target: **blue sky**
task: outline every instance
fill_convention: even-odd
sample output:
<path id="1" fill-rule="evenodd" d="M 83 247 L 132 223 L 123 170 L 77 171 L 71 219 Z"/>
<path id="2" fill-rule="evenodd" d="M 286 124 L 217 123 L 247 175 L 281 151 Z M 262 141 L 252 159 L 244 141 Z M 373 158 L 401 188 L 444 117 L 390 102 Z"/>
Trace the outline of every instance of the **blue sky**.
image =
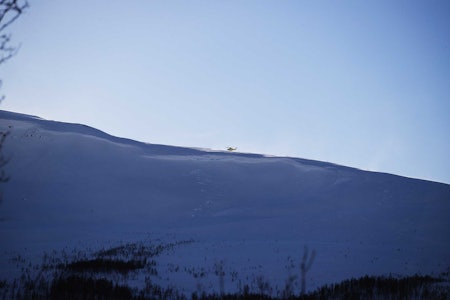
<path id="1" fill-rule="evenodd" d="M 14 41 L 21 44 L 19 55 L 0 67 L 0 77 L 4 82 L 2 90 L 6 97 L 0 108 L 39 116 L 48 119 L 87 124 L 112 134 L 151 143 L 220 149 L 235 145 L 240 151 L 293 156 L 332 162 L 364 169 L 450 183 L 450 1 L 144 1 L 42 1 L 31 1 L 31 8 L 11 29 Z"/>

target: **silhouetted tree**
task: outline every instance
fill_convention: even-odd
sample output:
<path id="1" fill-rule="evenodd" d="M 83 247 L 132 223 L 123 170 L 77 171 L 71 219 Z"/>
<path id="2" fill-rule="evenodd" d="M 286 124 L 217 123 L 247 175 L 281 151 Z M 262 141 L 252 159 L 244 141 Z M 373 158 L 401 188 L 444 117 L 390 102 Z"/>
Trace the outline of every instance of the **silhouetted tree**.
<path id="1" fill-rule="evenodd" d="M 306 289 L 306 274 L 309 270 L 310 269 L 315 258 L 316 252 L 317 251 L 313 250 L 310 256 L 309 253 L 307 246 L 305 246 L 302 261 L 300 265 L 301 275 L 301 295 L 305 295 Z"/>
<path id="2" fill-rule="evenodd" d="M 0 65 L 14 56 L 17 52 L 19 47 L 17 46 L 11 45 L 11 34 L 6 32 L 6 29 L 20 17 L 29 6 L 27 0 L 0 0 Z M 8 181 L 9 177 L 5 174 L 4 167 L 8 161 L 2 152 L 5 140 L 9 133 L 7 130 L 0 133 L 0 184 Z M 4 99 L 4 95 L 0 97 L 0 102 Z M 2 195 L 0 191 L 0 202 L 2 199 Z M 0 79 L 0 88 L 3 82 Z"/>

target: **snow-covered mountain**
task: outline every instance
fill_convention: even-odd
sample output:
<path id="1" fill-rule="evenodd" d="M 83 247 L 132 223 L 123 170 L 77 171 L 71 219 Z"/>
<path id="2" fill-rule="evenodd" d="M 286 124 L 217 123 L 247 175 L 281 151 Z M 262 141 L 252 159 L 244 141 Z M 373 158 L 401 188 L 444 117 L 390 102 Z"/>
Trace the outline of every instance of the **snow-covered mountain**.
<path id="1" fill-rule="evenodd" d="M 298 263 L 301 259 L 305 245 L 318 252 L 308 277 L 308 288 L 364 274 L 387 274 L 440 273 L 450 268 L 450 185 L 361 170 L 323 162 L 287 157 L 269 157 L 263 155 L 215 151 L 147 144 L 112 136 L 87 126 L 50 121 L 22 114 L 0 111 L 0 131 L 10 131 L 3 151 L 10 160 L 5 169 L 11 180 L 0 186 L 5 195 L 0 207 L 0 278 L 10 276 L 15 272 L 9 261 L 10 257 L 18 254 L 33 259 L 45 251 L 67 247 L 99 247 L 121 241 L 164 239 L 194 241 L 159 257 L 160 280 L 190 292 L 198 282 L 187 271 L 174 273 L 169 270 L 176 265 L 182 270 L 197 268 L 212 269 L 215 262 L 222 261 L 227 270 L 236 274 L 236 278 L 225 278 L 227 288 L 233 289 L 237 277 L 263 276 L 274 285 L 282 286 L 290 272 L 297 272 Z M 204 288 L 215 288 L 217 284 L 204 280 Z"/>

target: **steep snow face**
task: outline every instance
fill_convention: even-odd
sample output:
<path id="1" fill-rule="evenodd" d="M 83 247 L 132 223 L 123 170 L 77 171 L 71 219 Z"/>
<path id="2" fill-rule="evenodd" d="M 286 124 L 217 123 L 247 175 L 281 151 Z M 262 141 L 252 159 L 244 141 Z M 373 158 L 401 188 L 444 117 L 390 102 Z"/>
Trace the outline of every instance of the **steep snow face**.
<path id="1" fill-rule="evenodd" d="M 87 126 L 49 121 L 15 113 L 0 111 L 0 131 L 10 130 L 5 146 L 5 155 L 11 159 L 5 170 L 12 180 L 1 186 L 4 192 L 4 200 L 0 207 L 0 251 L 11 254 L 20 251 L 40 251 L 84 241 L 99 241 L 103 239 L 132 238 L 131 232 L 174 233 L 184 238 L 192 238 L 199 242 L 194 250 L 186 246 L 177 257 L 181 263 L 200 264 L 200 260 L 192 253 L 205 253 L 203 246 L 214 242 L 227 243 L 226 247 L 216 250 L 215 258 L 227 257 L 230 264 L 243 268 L 242 261 L 246 255 L 259 259 L 270 266 L 266 272 L 273 272 L 280 260 L 280 255 L 299 257 L 305 243 L 318 251 L 315 278 L 317 284 L 369 273 L 439 272 L 450 266 L 450 186 L 443 184 L 379 173 L 368 172 L 328 163 L 288 157 L 267 157 L 262 155 L 202 150 L 141 143 L 112 136 Z"/>

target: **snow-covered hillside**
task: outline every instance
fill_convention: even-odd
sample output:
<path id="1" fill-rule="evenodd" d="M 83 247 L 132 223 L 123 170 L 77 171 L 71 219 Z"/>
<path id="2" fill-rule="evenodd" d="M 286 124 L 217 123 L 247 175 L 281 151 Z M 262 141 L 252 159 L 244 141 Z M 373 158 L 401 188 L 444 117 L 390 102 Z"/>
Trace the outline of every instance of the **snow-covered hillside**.
<path id="1" fill-rule="evenodd" d="M 237 278 L 250 281 L 258 276 L 263 276 L 274 286 L 283 286 L 290 273 L 297 273 L 305 244 L 318 253 L 307 279 L 307 287 L 311 289 L 320 285 L 366 274 L 387 274 L 440 273 L 450 268 L 450 185 L 367 171 L 306 159 L 204 150 L 147 144 L 112 136 L 87 126 L 50 121 L 11 112 L 0 111 L 0 131 L 11 131 L 5 143 L 5 155 L 11 159 L 5 169 L 11 180 L 0 187 L 5 193 L 0 208 L 0 279 L 16 275 L 10 258 L 19 254 L 33 261 L 46 251 L 77 247 L 98 248 L 122 242 L 158 240 L 176 241 L 193 240 L 160 256 L 158 262 L 160 284 L 172 285 L 189 293 L 201 285 L 205 289 L 218 289 L 217 280 L 213 275 L 200 280 L 192 275 L 192 270 L 208 269 L 213 274 L 214 265 L 220 260 L 230 276 L 225 276 L 225 288 L 232 290 L 236 288 Z"/>

